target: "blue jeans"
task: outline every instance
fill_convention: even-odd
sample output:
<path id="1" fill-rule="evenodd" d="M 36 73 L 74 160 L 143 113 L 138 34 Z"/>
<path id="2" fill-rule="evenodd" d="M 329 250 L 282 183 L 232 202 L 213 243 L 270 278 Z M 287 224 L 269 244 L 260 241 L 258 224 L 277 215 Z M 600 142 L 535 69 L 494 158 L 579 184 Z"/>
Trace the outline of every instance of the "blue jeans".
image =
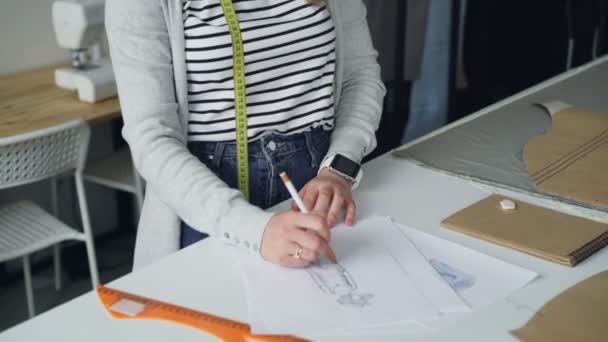
<path id="1" fill-rule="evenodd" d="M 264 209 L 268 208 L 288 199 L 290 195 L 280 179 L 279 174 L 284 171 L 288 173 L 295 187 L 299 189 L 316 176 L 320 164 L 327 152 L 329 146 L 330 132 L 324 131 L 321 127 L 300 134 L 288 135 L 271 134 L 264 136 L 253 142 L 249 143 L 249 163 L 250 203 Z M 188 147 L 192 153 L 231 188 L 238 188 L 237 181 L 236 158 L 236 143 L 229 143 L 189 142 Z M 205 233 L 199 232 L 182 221 L 181 228 L 181 249 L 208 237 Z"/>

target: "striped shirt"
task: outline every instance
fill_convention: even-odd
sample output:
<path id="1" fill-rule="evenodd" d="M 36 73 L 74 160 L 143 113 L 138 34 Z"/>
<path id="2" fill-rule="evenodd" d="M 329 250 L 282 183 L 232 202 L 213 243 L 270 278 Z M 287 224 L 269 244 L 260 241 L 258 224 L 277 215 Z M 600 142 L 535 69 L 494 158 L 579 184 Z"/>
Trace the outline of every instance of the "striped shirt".
<path id="1" fill-rule="evenodd" d="M 328 130 L 334 127 L 334 78 L 336 58 L 335 53 L 335 31 L 329 12 L 325 6 L 318 7 L 306 4 L 304 0 L 233 0 L 244 42 L 248 124 L 248 135 L 250 142 L 267 132 L 286 134 L 297 133 L 320 126 Z M 188 137 L 189 141 L 232 141 L 236 140 L 232 47 L 229 31 L 219 0 L 183 0 L 183 15 L 186 44 L 186 58 L 188 81 L 189 120 Z"/>

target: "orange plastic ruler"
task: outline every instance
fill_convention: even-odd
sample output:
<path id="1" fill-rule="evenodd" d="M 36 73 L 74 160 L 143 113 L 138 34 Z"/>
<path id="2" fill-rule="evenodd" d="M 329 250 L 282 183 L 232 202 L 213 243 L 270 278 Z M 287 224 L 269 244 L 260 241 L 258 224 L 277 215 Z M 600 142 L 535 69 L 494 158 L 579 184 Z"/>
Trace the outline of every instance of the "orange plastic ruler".
<path id="1" fill-rule="evenodd" d="M 236 321 L 186 308 L 102 286 L 98 285 L 96 289 L 99 298 L 104 307 L 113 318 L 120 319 L 143 319 L 167 321 L 183 325 L 203 331 L 224 341 L 233 342 L 253 341 L 260 342 L 304 342 L 308 340 L 290 336 L 266 335 L 252 335 L 249 325 Z"/>

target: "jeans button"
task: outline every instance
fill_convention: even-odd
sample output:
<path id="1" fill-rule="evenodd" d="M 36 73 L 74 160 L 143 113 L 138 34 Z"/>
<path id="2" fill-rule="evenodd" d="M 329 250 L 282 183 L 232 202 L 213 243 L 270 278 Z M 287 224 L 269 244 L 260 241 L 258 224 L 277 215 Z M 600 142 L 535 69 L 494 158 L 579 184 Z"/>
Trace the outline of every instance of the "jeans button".
<path id="1" fill-rule="evenodd" d="M 276 143 L 274 141 L 270 141 L 267 146 L 270 151 L 275 151 L 276 149 Z"/>

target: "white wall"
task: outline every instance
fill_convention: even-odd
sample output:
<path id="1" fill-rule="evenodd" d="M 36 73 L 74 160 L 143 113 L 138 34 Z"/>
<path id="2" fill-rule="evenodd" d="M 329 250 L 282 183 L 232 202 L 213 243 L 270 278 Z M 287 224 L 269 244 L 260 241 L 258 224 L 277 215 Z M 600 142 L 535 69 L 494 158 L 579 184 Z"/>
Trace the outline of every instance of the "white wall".
<path id="1" fill-rule="evenodd" d="M 61 62 L 70 59 L 67 51 L 57 46 L 52 25 L 51 9 L 53 0 L 0 0 L 0 75 L 10 74 L 32 68 Z"/>

